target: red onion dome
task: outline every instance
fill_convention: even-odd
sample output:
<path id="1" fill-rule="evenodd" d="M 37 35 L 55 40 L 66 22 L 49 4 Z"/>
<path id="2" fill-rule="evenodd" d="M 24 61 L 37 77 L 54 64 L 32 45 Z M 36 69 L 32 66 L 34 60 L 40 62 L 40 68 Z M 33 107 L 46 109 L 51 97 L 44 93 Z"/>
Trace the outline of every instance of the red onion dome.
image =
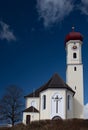
<path id="1" fill-rule="evenodd" d="M 81 33 L 72 31 L 73 32 L 71 32 L 67 35 L 65 39 L 65 43 L 69 41 L 70 40 L 78 40 L 83 41 L 83 35 Z"/>

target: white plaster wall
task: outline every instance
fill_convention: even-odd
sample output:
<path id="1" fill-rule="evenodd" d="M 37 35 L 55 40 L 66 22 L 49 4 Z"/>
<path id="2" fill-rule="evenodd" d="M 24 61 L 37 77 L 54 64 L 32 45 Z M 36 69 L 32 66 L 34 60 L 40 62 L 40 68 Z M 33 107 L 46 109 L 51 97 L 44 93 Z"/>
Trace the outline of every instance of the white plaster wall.
<path id="1" fill-rule="evenodd" d="M 26 116 L 29 115 L 30 115 L 30 122 L 33 121 L 38 121 L 39 119 L 39 113 L 35 113 L 25 112 L 23 114 L 23 124 L 27 125 L 26 124 Z"/>
<path id="2" fill-rule="evenodd" d="M 39 110 L 39 98 L 31 97 L 27 98 L 26 99 L 26 108 L 30 107 L 31 105 L 32 107 L 32 102 L 36 102 L 34 103 L 34 107 L 38 110 Z"/>
<path id="3" fill-rule="evenodd" d="M 68 65 L 67 68 L 67 77 L 66 75 L 67 79 L 67 84 L 71 87 L 73 87 L 71 88 L 75 91 L 74 102 L 74 118 L 82 118 L 83 116 L 83 112 L 84 98 L 83 83 L 83 66 L 81 65 L 76 65 L 77 69 L 77 71 L 74 71 L 74 69 L 75 65 Z"/>
<path id="4" fill-rule="evenodd" d="M 40 108 L 40 118 L 41 120 L 46 119 L 51 119 L 55 116 L 61 116 L 61 118 L 65 119 L 66 117 L 66 97 L 65 99 L 66 95 L 66 90 L 60 89 L 48 89 L 40 93 L 40 103 L 41 101 Z M 52 106 L 51 108 L 52 100 L 51 101 L 52 97 L 55 93 L 58 93 L 62 98 L 62 103 L 63 101 L 61 108 L 60 109 L 61 113 L 53 115 L 55 114 L 52 114 Z M 46 95 L 46 109 L 43 110 L 42 105 L 42 96 L 45 95 Z"/>

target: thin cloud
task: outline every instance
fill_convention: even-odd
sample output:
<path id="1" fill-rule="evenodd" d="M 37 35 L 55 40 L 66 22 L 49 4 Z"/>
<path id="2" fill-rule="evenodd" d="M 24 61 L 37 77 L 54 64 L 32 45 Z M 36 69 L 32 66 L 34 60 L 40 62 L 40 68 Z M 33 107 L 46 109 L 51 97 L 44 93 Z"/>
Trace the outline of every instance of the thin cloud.
<path id="1" fill-rule="evenodd" d="M 44 26 L 48 27 L 47 26 L 57 23 L 58 22 L 64 21 L 62 20 L 72 12 L 74 7 L 73 0 L 37 0 L 37 9 L 39 16 L 40 19 L 43 19 L 44 25 Z"/>
<path id="2" fill-rule="evenodd" d="M 2 21 L 0 21 L 0 39 L 2 40 L 6 39 L 4 40 L 11 41 L 16 41 L 16 37 L 15 36 L 10 28 L 11 27 Z"/>
<path id="3" fill-rule="evenodd" d="M 88 119 L 88 102 L 84 107 L 84 118 L 87 119 Z"/>
<path id="4" fill-rule="evenodd" d="M 88 0 L 81 0 L 81 5 L 80 3 L 79 8 L 83 14 L 88 15 Z"/>

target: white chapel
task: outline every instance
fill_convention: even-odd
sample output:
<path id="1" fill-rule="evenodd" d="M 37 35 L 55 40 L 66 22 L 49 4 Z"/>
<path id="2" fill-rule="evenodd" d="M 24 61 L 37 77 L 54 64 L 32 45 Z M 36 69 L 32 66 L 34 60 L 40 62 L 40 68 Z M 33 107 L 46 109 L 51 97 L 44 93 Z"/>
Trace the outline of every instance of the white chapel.
<path id="1" fill-rule="evenodd" d="M 66 36 L 65 40 L 66 58 L 66 66 L 67 64 L 66 71 L 66 84 L 60 76 L 56 73 L 50 78 L 48 82 L 41 87 L 36 90 L 32 93 L 31 93 L 26 96 L 25 97 L 26 103 L 26 107 L 24 111 L 23 112 L 23 122 L 24 124 L 28 124 L 32 121 L 35 121 L 49 119 L 60 119 L 79 118 L 83 118 L 83 107 L 84 103 L 83 86 L 83 69 L 82 58 L 82 54 L 81 50 L 82 50 L 83 37 L 81 33 L 77 32 L 74 31 L 74 27 L 72 31 Z"/>

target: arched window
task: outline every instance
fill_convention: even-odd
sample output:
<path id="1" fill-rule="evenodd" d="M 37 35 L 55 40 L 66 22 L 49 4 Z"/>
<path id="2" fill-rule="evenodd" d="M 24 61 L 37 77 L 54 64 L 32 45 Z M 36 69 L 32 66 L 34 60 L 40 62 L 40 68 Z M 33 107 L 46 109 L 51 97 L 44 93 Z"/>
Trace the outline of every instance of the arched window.
<path id="1" fill-rule="evenodd" d="M 31 106 L 35 107 L 36 109 L 36 102 L 34 100 L 31 102 Z"/>
<path id="2" fill-rule="evenodd" d="M 44 109 L 46 109 L 46 95 L 43 95 L 42 100 L 43 104 L 42 102 L 43 108 Z"/>
<path id="3" fill-rule="evenodd" d="M 76 69 L 78 68 L 74 67 L 74 71 L 78 70 Z"/>
<path id="4" fill-rule="evenodd" d="M 76 87 L 75 85 L 75 89 L 76 91 Z"/>
<path id="5" fill-rule="evenodd" d="M 63 110 L 62 105 L 63 107 L 63 100 L 61 95 L 57 93 L 55 93 L 52 97 L 52 102 L 51 109 L 52 113 L 51 111 L 52 115 L 57 114 L 62 112 Z"/>
<path id="6" fill-rule="evenodd" d="M 77 58 L 77 53 L 73 53 L 73 58 Z"/>
<path id="7" fill-rule="evenodd" d="M 71 96 L 69 94 L 67 97 L 67 107 L 69 111 L 71 108 Z"/>

